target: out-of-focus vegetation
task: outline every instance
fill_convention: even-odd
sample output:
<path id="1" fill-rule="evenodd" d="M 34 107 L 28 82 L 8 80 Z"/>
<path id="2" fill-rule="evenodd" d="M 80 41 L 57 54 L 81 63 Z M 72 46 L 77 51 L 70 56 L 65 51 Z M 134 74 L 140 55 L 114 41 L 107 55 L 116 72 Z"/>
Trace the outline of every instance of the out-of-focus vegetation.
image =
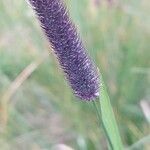
<path id="1" fill-rule="evenodd" d="M 54 145 L 61 143 L 68 145 L 77 150 L 95 150 L 106 149 L 106 143 L 101 131 L 98 127 L 95 114 L 90 103 L 80 101 L 75 98 L 67 84 L 56 60 L 50 49 L 49 45 L 41 30 L 32 10 L 24 0 L 1 0 L 0 3 L 0 150 L 28 150 L 26 149 L 38 150 L 52 149 Z M 86 46 L 93 59 L 100 69 L 108 88 L 109 93 L 123 142 L 126 147 L 133 145 L 139 149 L 149 150 L 150 146 L 149 140 L 150 128 L 150 107 L 149 103 L 150 95 L 150 18 L 150 5 L 149 0 L 100 1 L 100 3 L 96 0 L 68 0 L 66 3 L 69 9 L 70 15 L 76 24 L 80 32 Z"/>

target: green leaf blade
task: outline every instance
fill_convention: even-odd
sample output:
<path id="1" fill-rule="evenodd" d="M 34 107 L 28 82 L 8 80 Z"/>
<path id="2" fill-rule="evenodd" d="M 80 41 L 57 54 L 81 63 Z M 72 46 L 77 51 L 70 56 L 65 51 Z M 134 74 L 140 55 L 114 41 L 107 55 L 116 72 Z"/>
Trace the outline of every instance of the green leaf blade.
<path id="1" fill-rule="evenodd" d="M 122 150 L 123 148 L 122 142 L 121 141 L 121 137 L 120 137 L 117 125 L 114 114 L 110 101 L 110 99 L 107 92 L 106 88 L 102 80 L 102 84 L 100 97 L 101 101 L 100 99 L 100 106 L 101 114 L 103 125 L 107 133 L 107 137 L 108 136 L 112 146 L 114 150 Z"/>
<path id="2" fill-rule="evenodd" d="M 102 85 L 100 89 L 100 94 L 99 99 L 97 103 L 94 101 L 93 103 L 97 113 L 98 119 L 103 128 L 104 132 L 109 144 L 109 149 L 114 150 L 123 150 L 123 147 L 121 139 L 118 128 L 117 124 L 113 110 L 112 106 L 111 105 L 110 99 L 107 92 L 106 88 L 101 78 L 102 84 Z"/>

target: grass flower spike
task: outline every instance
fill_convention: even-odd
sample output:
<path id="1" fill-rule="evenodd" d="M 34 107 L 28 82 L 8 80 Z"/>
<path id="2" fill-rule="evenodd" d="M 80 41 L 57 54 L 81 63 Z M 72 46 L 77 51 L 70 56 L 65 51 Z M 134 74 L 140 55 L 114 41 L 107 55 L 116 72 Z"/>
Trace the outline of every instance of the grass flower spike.
<path id="1" fill-rule="evenodd" d="M 29 0 L 29 1 L 36 13 L 42 27 L 55 53 L 64 72 L 66 77 L 76 96 L 84 100 L 92 100 L 96 98 L 99 94 L 99 79 L 98 75 L 97 70 L 90 58 L 87 54 L 86 50 L 79 36 L 73 23 L 71 22 L 66 9 L 62 0 Z"/>

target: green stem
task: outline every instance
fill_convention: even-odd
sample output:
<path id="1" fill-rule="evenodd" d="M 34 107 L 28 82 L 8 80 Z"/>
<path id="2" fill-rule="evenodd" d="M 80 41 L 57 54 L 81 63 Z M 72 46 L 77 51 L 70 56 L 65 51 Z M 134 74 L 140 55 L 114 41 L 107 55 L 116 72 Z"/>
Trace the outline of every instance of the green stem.
<path id="1" fill-rule="evenodd" d="M 110 99 L 107 92 L 106 88 L 103 82 L 102 78 L 101 77 L 101 82 L 100 95 L 98 101 L 99 102 L 93 101 L 93 104 L 96 111 L 99 122 L 102 126 L 104 132 L 109 144 L 109 148 L 112 150 L 123 150 L 123 146 L 121 141 L 121 137 L 120 137 L 118 128 L 117 124 L 113 110 L 112 106 L 111 105 Z"/>
<path id="2" fill-rule="evenodd" d="M 93 101 L 93 104 L 95 108 L 97 115 L 97 117 L 99 121 L 99 125 L 101 126 L 102 125 L 103 130 L 106 137 L 108 141 L 109 145 L 111 149 L 112 150 L 113 150 L 113 146 L 109 137 L 109 135 L 107 131 L 107 129 L 106 129 L 101 116 L 101 109 L 100 107 L 100 112 L 97 106 L 96 101 Z M 99 99 L 98 98 L 98 100 L 99 100 Z"/>

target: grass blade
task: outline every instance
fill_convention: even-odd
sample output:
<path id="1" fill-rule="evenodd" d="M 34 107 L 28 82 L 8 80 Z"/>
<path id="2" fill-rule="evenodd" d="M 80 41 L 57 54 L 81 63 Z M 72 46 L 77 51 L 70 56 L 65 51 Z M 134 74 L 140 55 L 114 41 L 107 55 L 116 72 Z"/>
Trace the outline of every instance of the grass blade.
<path id="1" fill-rule="evenodd" d="M 94 101 L 93 103 L 97 113 L 98 119 L 100 122 L 102 126 L 109 144 L 109 148 L 112 150 L 123 150 L 123 146 L 121 141 L 121 137 L 120 137 L 117 125 L 114 114 L 110 101 L 106 88 L 102 80 L 101 92 L 100 97 L 98 103 L 97 103 Z"/>

